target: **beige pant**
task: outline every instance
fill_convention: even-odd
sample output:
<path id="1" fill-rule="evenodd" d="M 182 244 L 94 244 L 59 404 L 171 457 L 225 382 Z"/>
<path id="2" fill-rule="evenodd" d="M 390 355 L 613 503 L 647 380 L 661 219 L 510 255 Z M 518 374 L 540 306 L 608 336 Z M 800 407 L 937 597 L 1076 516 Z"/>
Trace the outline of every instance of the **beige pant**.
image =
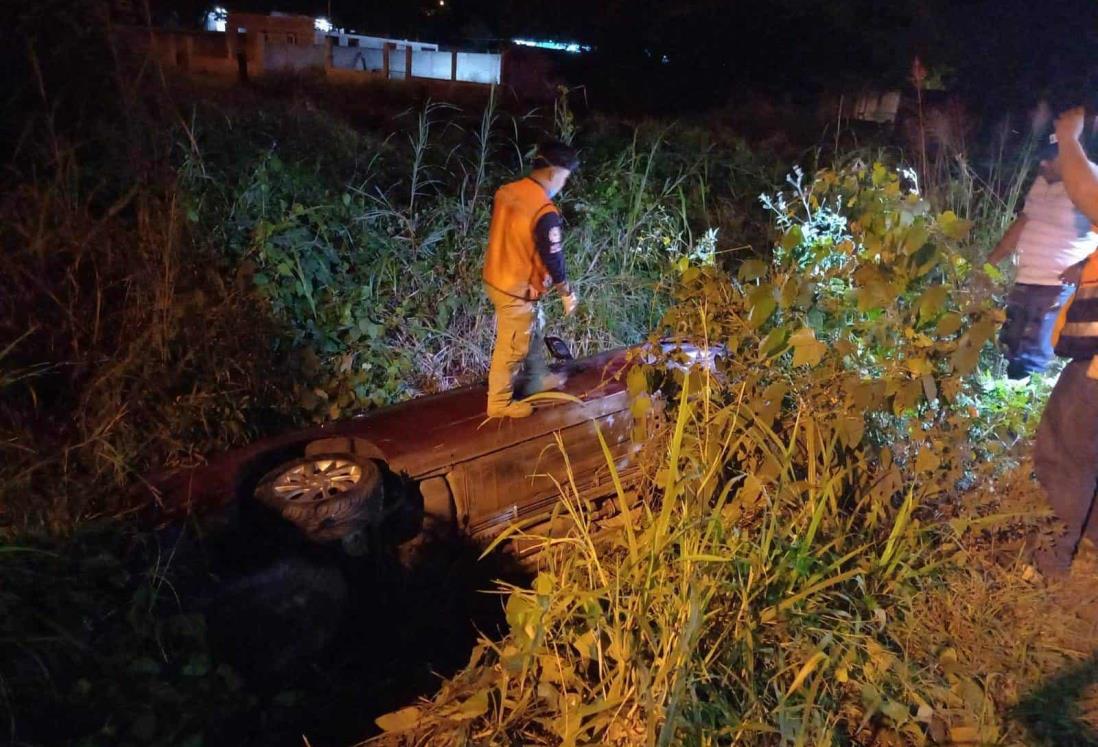
<path id="1" fill-rule="evenodd" d="M 496 336 L 488 379 L 487 410 L 492 412 L 504 407 L 512 400 L 516 377 L 525 362 L 528 378 L 539 381 L 549 370 L 542 350 L 541 315 L 535 302 L 528 301 L 505 294 L 490 286 L 485 286 L 487 294 L 495 308 L 496 320 Z"/>

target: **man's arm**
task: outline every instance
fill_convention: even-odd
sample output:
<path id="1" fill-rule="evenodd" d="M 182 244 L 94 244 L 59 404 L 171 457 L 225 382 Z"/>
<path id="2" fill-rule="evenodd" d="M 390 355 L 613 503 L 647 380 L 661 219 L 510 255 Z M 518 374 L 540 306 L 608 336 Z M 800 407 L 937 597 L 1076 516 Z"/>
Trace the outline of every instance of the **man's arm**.
<path id="1" fill-rule="evenodd" d="M 554 211 L 545 214 L 536 222 L 534 232 L 535 244 L 542 261 L 549 273 L 553 284 L 562 300 L 565 315 L 569 316 L 575 312 L 578 302 L 567 281 L 564 258 L 562 221 L 559 214 Z"/>
<path id="2" fill-rule="evenodd" d="M 1016 251 L 1020 236 L 1027 220 L 1026 215 L 1020 214 L 1012 223 L 999 241 L 987 257 L 987 262 L 994 265 L 998 264 Z"/>
<path id="3" fill-rule="evenodd" d="M 1067 193 L 1074 204 L 1092 223 L 1098 224 L 1098 168 L 1088 160 L 1080 140 L 1084 125 L 1085 115 L 1082 106 L 1062 113 L 1056 120 L 1056 134 L 1058 142 L 1062 176 Z"/>
<path id="4" fill-rule="evenodd" d="M 562 222 L 558 213 L 554 212 L 549 212 L 540 217 L 535 225 L 534 233 L 536 246 L 540 257 L 550 275 L 553 284 L 562 295 L 569 293 L 564 260 Z"/>

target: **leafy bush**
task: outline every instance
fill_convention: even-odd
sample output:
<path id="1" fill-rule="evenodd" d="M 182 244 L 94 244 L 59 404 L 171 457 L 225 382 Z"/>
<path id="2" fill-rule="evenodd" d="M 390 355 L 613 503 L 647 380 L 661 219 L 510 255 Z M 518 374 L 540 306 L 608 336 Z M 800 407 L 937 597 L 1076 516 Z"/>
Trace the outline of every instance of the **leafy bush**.
<path id="1" fill-rule="evenodd" d="M 584 352 L 644 338 L 673 302 L 664 330 L 722 343 L 728 351 L 718 377 L 685 377 L 657 366 L 639 368 L 630 383 L 636 413 L 657 412 L 662 398 L 679 396 L 675 422 L 649 434 L 656 461 L 637 493 L 617 496 L 638 520 L 598 538 L 573 486 L 563 506 L 580 528 L 550 552 L 532 589 L 508 589 L 509 637 L 479 645 L 467 670 L 446 684 L 436 700 L 383 720 L 397 740 L 416 734 L 429 742 L 784 742 L 995 739 L 1006 731 L 997 717 L 1019 687 L 1062 661 L 1064 616 L 1031 613 L 1048 598 L 969 550 L 1005 521 L 1030 520 L 1033 493 L 1023 466 L 1001 492 L 986 478 L 1013 441 L 1030 430 L 1045 384 L 1020 390 L 972 373 L 999 318 L 989 299 L 967 290 L 982 245 L 965 237 L 970 218 L 986 240 L 1003 222 L 1020 191 L 1022 170 L 1002 169 L 984 180 L 960 160 L 960 180 L 940 163 L 930 191 L 955 211 L 934 213 L 898 172 L 861 163 L 789 181 L 790 192 L 765 199 L 781 236 L 772 259 L 759 240 L 757 191 L 774 182 L 775 160 L 708 126 L 664 128 L 596 118 L 580 130 L 563 100 L 555 109 L 557 130 L 576 139 L 587 161 L 563 196 L 570 270 L 586 307 L 576 319 L 551 321 Z M 41 74 L 17 74 L 20 119 L 2 122 L 16 148 L 0 205 L 0 239 L 8 262 L 0 282 L 0 438 L 4 445 L 0 523 L 65 532 L 85 517 L 132 511 L 129 488 L 153 468 L 184 463 L 303 418 L 322 419 L 471 380 L 485 369 L 493 335 L 478 275 L 493 188 L 525 171 L 530 145 L 551 129 L 540 118 L 504 113 L 492 99 L 480 114 L 431 104 L 394 120 L 386 133 L 363 134 L 308 102 L 274 103 L 237 91 L 217 105 L 118 71 L 97 10 L 84 3 L 59 26 L 51 13 L 28 14 L 38 40 L 76 28 L 85 44 L 55 44 L 76 58 L 38 59 L 13 46 L 18 65 L 41 62 Z M 111 524 L 103 533 L 2 545 L 0 700 L 18 727 L 28 712 L 48 731 L 56 712 L 73 740 L 182 742 L 256 704 L 228 668 L 210 659 L 201 616 L 187 613 L 171 593 L 176 579 L 198 569 L 167 569 L 154 537 Z M 1003 662 L 1004 641 L 1026 653 Z M 999 694 L 992 667 L 1007 672 Z"/>
<path id="2" fill-rule="evenodd" d="M 382 142 L 307 111 L 290 111 L 272 128 L 272 117 L 219 111 L 202 113 L 194 128 L 199 157 L 189 157 L 184 170 L 194 224 L 211 227 L 205 240 L 254 286 L 274 318 L 284 322 L 292 333 L 279 344 L 296 364 L 297 392 L 302 408 L 321 419 L 470 381 L 486 371 L 494 334 L 491 310 L 482 291 L 480 273 L 494 189 L 528 169 L 530 149 L 504 137 L 501 115 L 491 99 L 479 118 L 469 119 L 452 107 L 434 104 L 407 114 L 398 129 Z M 552 298 L 547 305 L 553 329 L 572 338 L 582 354 L 643 339 L 659 320 L 676 262 L 694 252 L 715 253 L 717 234 L 694 235 L 684 207 L 686 195 L 707 187 L 702 176 L 705 157 L 663 153 L 664 132 L 638 136 L 605 154 L 606 143 L 592 144 L 596 157 L 577 173 L 560 201 L 565 214 L 567 258 L 573 285 L 585 303 L 577 319 L 563 320 Z M 339 148 L 318 147 L 317 141 L 337 143 Z"/>
<path id="3" fill-rule="evenodd" d="M 58 133 L 6 174 L 0 235 L 9 264 L 0 284 L 0 432 L 7 457 L 0 468 L 0 557 L 5 583 L 0 591 L 0 709 L 12 735 L 53 735 L 72 742 L 193 743 L 243 711 L 269 725 L 301 718 L 301 712 L 254 698 L 209 651 L 203 616 L 177 580 L 212 572 L 189 559 L 168 571 L 155 535 L 133 527 L 124 517 L 149 509 L 131 490 L 152 472 L 189 463 L 309 417 L 322 419 L 474 379 L 485 369 L 493 335 L 479 279 L 492 188 L 524 171 L 529 154 L 504 136 L 503 116 L 491 108 L 472 122 L 433 106 L 408 116 L 412 139 L 357 134 L 337 117 L 304 106 L 186 103 L 182 93 L 152 85 L 124 123 L 90 121 L 80 143 Z M 683 203 L 705 183 L 697 154 L 665 153 L 659 137 L 593 145 L 616 153 L 610 161 L 592 157 L 565 197 L 570 268 L 587 306 L 577 320 L 553 320 L 584 352 L 641 339 L 658 320 L 681 257 L 714 251 L 715 234 L 694 241 Z M 80 529 L 90 517 L 111 518 L 95 532 Z M 535 142 L 537 129 L 523 124 L 523 142 Z M 69 714 L 64 724 L 52 723 L 54 713 Z"/>
<path id="4" fill-rule="evenodd" d="M 941 653 L 944 631 L 922 615 L 964 573 L 954 563 L 955 543 L 970 523 L 940 519 L 978 514 L 962 497 L 972 478 L 996 473 L 966 436 L 982 414 L 967 405 L 981 351 L 1001 313 L 963 284 L 970 270 L 959 249 L 969 227 L 950 212 L 936 214 L 892 169 L 876 164 L 818 173 L 809 183 L 793 178 L 794 193 L 765 198 L 783 232 L 773 262 L 746 261 L 733 278 L 714 267 L 686 270 L 665 330 L 725 348 L 716 372 L 639 365 L 629 376 L 637 413 L 650 411 L 658 392 L 678 398 L 674 418 L 656 438 L 658 459 L 637 497 L 619 491 L 621 509 L 635 518 L 600 536 L 574 486 L 566 485 L 564 509 L 575 524 L 568 538 L 547 540 L 541 572 L 530 589 L 508 589 L 509 636 L 480 644 L 465 671 L 447 683 L 435 700 L 379 718 L 387 743 L 660 744 L 889 744 L 996 738 L 1002 731 L 994 705 L 972 670 Z"/>
<path id="5" fill-rule="evenodd" d="M 156 89 L 149 110 L 132 112 L 141 141 L 108 126 L 95 131 L 94 163 L 112 163 L 108 189 L 93 190 L 95 175 L 82 164 L 93 155 L 60 139 L 40 157 L 61 154 L 34 178 L 16 182 L 2 204 L 12 270 L 5 277 L 4 432 L 14 449 L 4 505 L 9 523 L 45 521 L 61 529 L 83 514 L 126 510 L 129 485 L 136 476 L 247 440 L 299 418 L 326 419 L 478 379 L 486 369 L 495 330 L 479 276 L 493 190 L 529 167 L 529 144 L 544 136 L 533 122 L 510 118 L 490 101 L 478 117 L 436 104 L 406 114 L 387 137 L 358 133 L 332 114 L 294 103 L 179 102 L 185 94 Z M 570 274 L 584 304 L 578 317 L 564 320 L 552 298 L 547 305 L 551 326 L 584 353 L 642 340 L 663 312 L 677 264 L 691 254 L 716 252 L 717 234 L 693 234 L 688 196 L 714 191 L 705 174 L 731 166 L 708 154 L 666 148 L 666 131 L 644 132 L 623 140 L 607 137 L 591 142 L 589 166 L 578 173 L 563 198 Z"/>

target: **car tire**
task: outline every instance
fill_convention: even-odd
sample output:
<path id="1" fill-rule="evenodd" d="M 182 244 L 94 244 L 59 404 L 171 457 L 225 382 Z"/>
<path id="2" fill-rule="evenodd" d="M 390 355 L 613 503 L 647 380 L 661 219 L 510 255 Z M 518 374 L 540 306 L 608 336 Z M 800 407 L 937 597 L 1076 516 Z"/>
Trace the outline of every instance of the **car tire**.
<path id="1" fill-rule="evenodd" d="M 253 493 L 259 502 L 278 512 L 283 518 L 297 527 L 311 540 L 319 542 L 336 541 L 363 530 L 380 517 L 383 505 L 384 481 L 381 469 L 374 460 L 352 454 L 339 453 L 335 454 L 313 454 L 286 462 L 264 474 Z"/>

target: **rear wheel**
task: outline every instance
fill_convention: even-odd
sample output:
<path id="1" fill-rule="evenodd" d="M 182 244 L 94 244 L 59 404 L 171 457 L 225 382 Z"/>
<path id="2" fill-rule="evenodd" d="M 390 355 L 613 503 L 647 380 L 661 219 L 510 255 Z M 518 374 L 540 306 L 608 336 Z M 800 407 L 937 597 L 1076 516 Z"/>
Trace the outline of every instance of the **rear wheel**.
<path id="1" fill-rule="evenodd" d="M 352 454 L 312 454 L 283 464 L 267 473 L 255 488 L 255 497 L 298 528 L 309 538 L 316 541 L 335 541 L 358 535 L 380 516 L 383 504 L 384 482 L 380 468 L 373 460 Z"/>

